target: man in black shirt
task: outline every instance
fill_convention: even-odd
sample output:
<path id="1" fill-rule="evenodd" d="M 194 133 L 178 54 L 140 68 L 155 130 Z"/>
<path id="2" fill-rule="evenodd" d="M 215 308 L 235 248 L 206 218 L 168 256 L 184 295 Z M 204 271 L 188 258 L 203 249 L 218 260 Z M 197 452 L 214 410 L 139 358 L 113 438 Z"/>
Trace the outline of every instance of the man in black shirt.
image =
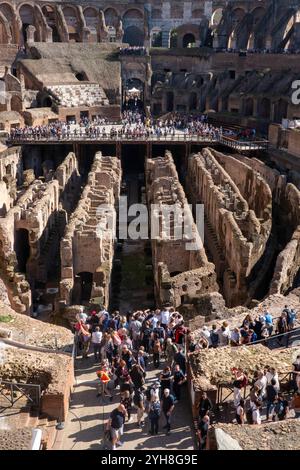
<path id="1" fill-rule="evenodd" d="M 209 415 L 209 412 L 212 408 L 212 404 L 208 397 L 207 396 L 206 392 L 203 392 L 199 404 L 199 419 L 200 417 L 202 419 L 205 415 Z"/>
<path id="2" fill-rule="evenodd" d="M 123 428 L 127 413 L 125 407 L 121 403 L 118 407 L 111 412 L 107 427 L 111 431 L 112 443 L 112 450 L 116 450 L 116 445 L 122 446 L 123 444 L 120 440 L 121 437 L 123 433 Z"/>
<path id="3" fill-rule="evenodd" d="M 181 367 L 177 364 L 176 363 L 173 375 L 173 391 L 177 401 L 181 400 L 180 399 L 181 391 L 181 386 L 185 381 L 185 376 L 180 368 Z"/>
<path id="4" fill-rule="evenodd" d="M 266 390 L 267 405 L 266 414 L 266 419 L 269 420 L 269 415 L 273 416 L 273 414 L 275 406 L 275 401 L 277 397 L 276 380 L 272 378 L 271 383 L 272 384 L 267 385 Z"/>
<path id="5" fill-rule="evenodd" d="M 163 428 L 166 429 L 167 436 L 168 435 L 170 434 L 171 424 L 171 416 L 174 409 L 175 405 L 174 406 L 175 401 L 174 397 L 170 394 L 170 389 L 166 388 L 163 393 L 162 400 L 162 408 L 164 415 L 166 419 L 166 424 Z"/>

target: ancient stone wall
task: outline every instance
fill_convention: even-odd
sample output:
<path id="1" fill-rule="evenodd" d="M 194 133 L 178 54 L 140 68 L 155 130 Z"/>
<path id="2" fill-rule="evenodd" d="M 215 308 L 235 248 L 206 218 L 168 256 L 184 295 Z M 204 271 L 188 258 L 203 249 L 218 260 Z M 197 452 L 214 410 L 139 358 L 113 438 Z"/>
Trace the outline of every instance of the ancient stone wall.
<path id="1" fill-rule="evenodd" d="M 85 272 L 91 277 L 91 297 L 101 297 L 104 304 L 108 306 L 109 296 L 109 286 L 115 238 L 115 227 L 112 222 L 116 215 L 115 207 L 119 197 L 121 177 L 121 169 L 119 160 L 114 157 L 103 157 L 100 152 L 95 155 L 95 159 L 88 177 L 88 181 L 78 205 L 71 217 L 63 238 L 61 242 L 61 260 L 62 264 L 61 279 L 61 298 L 68 306 L 75 298 L 80 301 L 82 296 L 83 276 Z"/>
<path id="2" fill-rule="evenodd" d="M 17 186 L 22 180 L 22 155 L 20 147 L 11 147 L 13 148 L 6 149 L 2 151 L 0 149 L 0 217 L 4 217 L 8 211 L 13 205 L 17 197 Z"/>
<path id="3" fill-rule="evenodd" d="M 245 302 L 247 295 L 247 278 L 250 274 L 252 269 L 262 255 L 270 232 L 269 220 L 263 234 L 260 221 L 252 210 L 231 177 L 217 161 L 209 149 L 204 149 L 202 153 L 190 157 L 188 171 L 187 186 L 191 200 L 194 204 L 203 202 L 205 210 L 205 236 L 206 243 L 214 259 L 219 278 L 223 286 L 224 295 L 229 305 L 233 306 Z M 270 199 L 269 192 L 267 204 Z"/>
<path id="4" fill-rule="evenodd" d="M 175 165 L 171 154 L 167 151 L 165 157 L 147 160 L 146 175 L 147 197 L 149 206 L 156 205 L 151 207 L 151 217 L 159 222 L 156 236 L 151 235 L 152 241 L 152 250 L 156 297 L 158 304 L 169 303 L 177 307 L 189 300 L 198 298 L 202 295 L 218 291 L 213 264 L 208 262 L 202 242 L 186 199 L 184 191 L 179 181 Z M 186 213 L 185 217 L 191 229 L 190 233 L 183 227 L 182 220 L 175 213 L 167 214 L 168 208 L 174 211 L 174 204 L 181 210 L 185 207 Z M 193 249 L 188 248 L 191 244 L 195 245 Z"/>

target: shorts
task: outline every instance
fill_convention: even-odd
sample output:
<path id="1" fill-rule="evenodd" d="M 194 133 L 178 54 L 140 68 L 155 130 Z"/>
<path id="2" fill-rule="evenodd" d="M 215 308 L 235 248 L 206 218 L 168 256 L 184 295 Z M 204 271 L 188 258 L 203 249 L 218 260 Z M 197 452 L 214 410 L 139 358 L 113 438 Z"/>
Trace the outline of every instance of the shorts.
<path id="1" fill-rule="evenodd" d="M 118 441 L 123 434 L 123 426 L 120 427 L 122 428 L 116 429 L 112 427 L 111 428 L 111 433 L 112 439 L 117 439 Z"/>

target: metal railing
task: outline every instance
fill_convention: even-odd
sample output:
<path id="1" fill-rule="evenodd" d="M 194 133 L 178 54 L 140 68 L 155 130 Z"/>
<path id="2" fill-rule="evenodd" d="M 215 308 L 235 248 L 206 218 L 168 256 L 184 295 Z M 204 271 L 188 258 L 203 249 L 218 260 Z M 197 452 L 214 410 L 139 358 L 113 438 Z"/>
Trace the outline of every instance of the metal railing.
<path id="1" fill-rule="evenodd" d="M 4 397 L 4 398 L 10 405 L 12 408 L 21 398 L 25 397 L 30 405 L 34 406 L 38 408 L 40 407 L 41 395 L 41 386 L 37 384 L 29 384 L 17 383 L 9 381 L 1 380 L 0 378 L 0 397 Z M 9 393 L 5 393 L 6 390 Z"/>
<path id="2" fill-rule="evenodd" d="M 269 141 L 265 140 L 238 140 L 228 137 L 224 136 L 220 136 L 219 142 L 234 149 L 251 150 L 268 149 L 269 143 Z"/>

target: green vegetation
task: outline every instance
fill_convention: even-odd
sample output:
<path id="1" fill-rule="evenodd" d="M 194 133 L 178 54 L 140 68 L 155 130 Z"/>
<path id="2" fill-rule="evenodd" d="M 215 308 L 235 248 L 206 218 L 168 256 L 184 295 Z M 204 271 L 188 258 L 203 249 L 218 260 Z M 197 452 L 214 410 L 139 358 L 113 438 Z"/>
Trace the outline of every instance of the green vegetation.
<path id="1" fill-rule="evenodd" d="M 14 318 L 10 315 L 0 315 L 0 323 L 8 323 L 12 321 L 13 319 Z"/>

